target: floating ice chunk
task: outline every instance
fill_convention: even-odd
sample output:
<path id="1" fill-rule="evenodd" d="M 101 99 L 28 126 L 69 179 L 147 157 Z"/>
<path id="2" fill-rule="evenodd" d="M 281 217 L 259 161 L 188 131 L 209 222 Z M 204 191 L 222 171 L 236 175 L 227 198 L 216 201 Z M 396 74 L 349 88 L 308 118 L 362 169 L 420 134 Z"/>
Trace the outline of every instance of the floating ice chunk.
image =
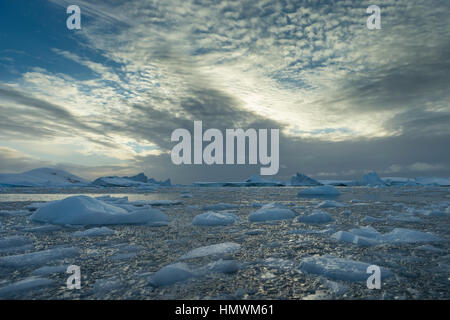
<path id="1" fill-rule="evenodd" d="M 168 222 L 168 217 L 157 209 L 145 209 L 129 212 L 124 209 L 118 207 L 96 199 L 86 196 L 72 196 L 59 201 L 52 202 L 47 205 L 40 208 L 31 216 L 31 220 L 56 224 L 83 225 L 97 225 L 120 224 L 143 224 L 159 222 Z"/>
<path id="2" fill-rule="evenodd" d="M 218 211 L 225 210 L 233 209 L 239 207 L 236 205 L 225 203 L 216 203 L 218 204 L 208 205 L 203 206 L 203 209 L 206 210 Z"/>
<path id="3" fill-rule="evenodd" d="M 428 251 L 430 252 L 441 253 L 443 252 L 443 250 L 435 247 L 431 245 L 421 245 L 423 246 L 416 247 L 415 250 Z"/>
<path id="4" fill-rule="evenodd" d="M 115 233 L 114 230 L 112 230 L 106 227 L 96 227 L 98 228 L 93 228 L 83 231 L 77 231 L 72 234 L 73 237 L 83 237 L 100 236 L 111 235 Z"/>
<path id="5" fill-rule="evenodd" d="M 384 186 L 385 184 L 379 177 L 377 173 L 375 172 L 369 172 L 363 176 L 363 180 L 362 183 L 363 185 L 374 186 Z"/>
<path id="6" fill-rule="evenodd" d="M 367 272 L 367 268 L 371 264 L 357 261 L 344 259 L 329 255 L 324 255 L 326 256 L 311 257 L 304 258 L 300 264 L 299 269 L 303 272 L 312 274 L 321 275 L 329 279 L 337 281 L 346 281 L 351 282 L 366 281 L 369 276 Z M 388 269 L 381 267 L 381 279 L 383 280 L 393 275 Z"/>
<path id="7" fill-rule="evenodd" d="M 145 201 L 145 203 L 150 205 L 153 206 L 165 206 L 180 205 L 184 203 L 182 201 L 174 200 L 152 200 L 150 201 Z M 135 203 L 137 202 L 133 202 L 131 203 Z M 142 203 L 144 203 L 143 201 Z"/>
<path id="8" fill-rule="evenodd" d="M 234 273 L 238 271 L 239 269 L 239 265 L 236 261 L 232 260 L 226 260 L 220 259 L 220 260 L 212 262 L 206 266 L 205 271 L 215 272 L 222 273 Z"/>
<path id="9" fill-rule="evenodd" d="M 409 215 L 388 215 L 387 218 L 388 221 L 399 222 L 421 222 L 421 219 L 417 217 Z"/>
<path id="10" fill-rule="evenodd" d="M 23 232 L 40 233 L 52 232 L 61 230 L 61 227 L 56 225 L 41 225 L 43 226 L 29 227 L 22 229 Z"/>
<path id="11" fill-rule="evenodd" d="M 316 180 L 305 175 L 300 173 L 296 173 L 296 175 L 292 177 L 291 176 L 291 180 L 290 184 L 293 186 L 315 186 L 322 185 L 322 183 L 321 183 Z"/>
<path id="12" fill-rule="evenodd" d="M 105 293 L 113 291 L 118 290 L 124 287 L 124 283 L 119 279 L 112 277 L 114 278 L 110 278 L 100 279 L 96 280 L 92 289 L 94 294 Z"/>
<path id="13" fill-rule="evenodd" d="M 25 237 L 21 236 L 9 236 L 11 237 L 0 238 L 0 253 L 6 253 L 18 251 L 24 248 L 32 248 L 32 241 L 29 239 Z"/>
<path id="14" fill-rule="evenodd" d="M 229 225 L 239 221 L 239 219 L 235 214 L 226 212 L 220 213 L 210 211 L 205 213 L 201 214 L 195 216 L 192 223 L 193 225 L 204 226 L 210 226 Z"/>
<path id="15" fill-rule="evenodd" d="M 428 210 L 430 211 L 423 212 L 423 215 L 431 217 L 440 217 L 448 215 L 444 212 L 439 210 Z"/>
<path id="16" fill-rule="evenodd" d="M 317 208 L 327 208 L 340 207 L 344 207 L 347 205 L 345 204 L 337 201 L 331 200 L 326 200 L 317 205 Z"/>
<path id="17" fill-rule="evenodd" d="M 192 198 L 193 197 L 192 194 L 186 193 L 182 193 L 180 196 L 180 198 Z"/>
<path id="18" fill-rule="evenodd" d="M 44 276 L 56 273 L 65 273 L 69 265 L 60 265 L 58 266 L 44 266 L 37 269 L 33 271 L 32 275 Z"/>
<path id="19" fill-rule="evenodd" d="M 0 216 L 17 216 L 30 215 L 31 213 L 30 211 L 26 210 L 0 210 Z"/>
<path id="20" fill-rule="evenodd" d="M 363 237 L 375 239 L 381 239 L 383 235 L 374 228 L 369 226 L 364 226 L 366 227 L 363 227 L 351 229 L 348 231 L 356 235 Z"/>
<path id="21" fill-rule="evenodd" d="M 378 218 L 370 216 L 366 216 L 363 220 L 362 218 L 362 222 L 365 223 L 382 222 L 386 220 L 383 218 Z"/>
<path id="22" fill-rule="evenodd" d="M 18 267 L 23 267 L 33 265 L 40 265 L 48 263 L 54 261 L 66 258 L 71 258 L 79 255 L 79 251 L 76 247 L 62 247 L 46 250 L 30 253 L 8 256 L 0 257 L 0 266 L 5 267 L 9 267 L 13 268 Z"/>
<path id="23" fill-rule="evenodd" d="M 294 262 L 290 260 L 287 260 L 279 258 L 269 257 L 269 258 L 262 260 L 262 264 L 269 268 L 278 269 L 292 269 L 294 266 Z"/>
<path id="24" fill-rule="evenodd" d="M 316 210 L 312 213 L 313 214 L 300 216 L 297 218 L 298 222 L 307 223 L 319 224 L 324 223 L 328 223 L 334 221 L 334 219 L 331 215 L 326 212 L 320 210 Z"/>
<path id="25" fill-rule="evenodd" d="M 407 243 L 428 242 L 435 242 L 442 241 L 442 239 L 431 233 L 418 231 L 416 230 L 400 228 L 396 228 L 388 233 L 383 235 L 383 240 L 387 242 L 400 243 Z"/>
<path id="26" fill-rule="evenodd" d="M 151 285 L 158 287 L 170 285 L 175 283 L 185 281 L 195 276 L 195 273 L 191 270 L 187 264 L 183 263 L 176 263 L 169 265 L 165 266 L 158 271 L 151 277 L 150 282 Z"/>
<path id="27" fill-rule="evenodd" d="M 295 217 L 295 212 L 289 209 L 282 205 L 272 202 L 251 213 L 248 217 L 248 220 L 252 222 L 256 222 L 269 221 L 278 220 L 291 219 Z"/>
<path id="28" fill-rule="evenodd" d="M 185 254 L 180 257 L 180 260 L 184 260 L 208 256 L 213 255 L 221 255 L 233 253 L 239 250 L 241 246 L 239 244 L 230 242 L 222 243 L 206 246 L 200 247 L 192 250 Z"/>
<path id="29" fill-rule="evenodd" d="M 257 202 L 254 202 L 250 205 L 254 208 L 259 208 L 263 206 L 261 203 Z"/>
<path id="30" fill-rule="evenodd" d="M 382 243 L 378 240 L 373 238 L 369 238 L 361 236 L 356 235 L 350 232 L 342 231 L 338 231 L 331 236 L 331 238 L 341 241 L 355 244 L 361 246 L 369 246 L 376 245 Z"/>
<path id="31" fill-rule="evenodd" d="M 50 279 L 30 277 L 30 278 L 25 279 L 0 288 L 0 297 L 7 298 L 15 296 L 22 293 L 53 286 L 55 283 L 55 281 Z"/>
<path id="32" fill-rule="evenodd" d="M 351 215 L 352 212 L 350 211 L 352 210 L 344 210 L 346 211 L 342 211 L 341 214 L 349 216 L 347 215 Z"/>
<path id="33" fill-rule="evenodd" d="M 309 188 L 302 190 L 297 194 L 300 196 L 339 196 L 339 191 L 334 187 L 330 185 L 327 185 L 323 186 L 318 186 Z"/>

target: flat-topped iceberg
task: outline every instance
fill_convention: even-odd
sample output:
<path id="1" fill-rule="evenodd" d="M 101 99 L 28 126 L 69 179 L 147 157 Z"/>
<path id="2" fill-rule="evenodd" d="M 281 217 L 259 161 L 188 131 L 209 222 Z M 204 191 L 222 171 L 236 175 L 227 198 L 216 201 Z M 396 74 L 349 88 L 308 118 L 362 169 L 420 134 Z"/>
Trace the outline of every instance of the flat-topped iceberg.
<path id="1" fill-rule="evenodd" d="M 200 247 L 192 250 L 185 254 L 180 257 L 180 260 L 183 260 L 196 258 L 214 255 L 220 255 L 233 253 L 239 250 L 241 246 L 239 244 L 231 242 L 222 243 L 206 246 Z"/>
<path id="2" fill-rule="evenodd" d="M 33 221 L 64 225 L 101 225 L 124 224 L 148 224 L 169 223 L 169 217 L 157 209 L 149 208 L 141 209 L 130 212 L 126 210 L 100 200 L 81 195 L 66 198 L 62 200 L 52 202 L 39 208 L 30 218 Z"/>
<path id="3" fill-rule="evenodd" d="M 299 268 L 302 272 L 320 275 L 332 280 L 338 281 L 338 280 L 351 282 L 366 281 L 369 276 L 366 269 L 372 264 L 357 261 L 344 259 L 330 255 L 323 256 L 318 256 L 304 258 L 301 262 Z M 382 281 L 387 278 L 392 276 L 392 274 L 388 269 L 381 267 L 381 277 Z"/>
<path id="4" fill-rule="evenodd" d="M 309 188 L 302 190 L 297 194 L 300 196 L 323 196 L 321 197 L 331 196 L 331 197 L 340 195 L 339 191 L 334 187 L 330 185 L 327 185 L 323 186 L 318 186 Z"/>
<path id="5" fill-rule="evenodd" d="M 312 214 L 308 215 L 304 215 L 300 216 L 297 218 L 298 222 L 307 223 L 319 224 L 324 223 L 328 223 L 334 221 L 334 218 L 328 213 L 321 210 L 315 210 Z"/>
<path id="6" fill-rule="evenodd" d="M 273 202 L 263 206 L 259 209 L 253 212 L 248 216 L 248 220 L 252 222 L 257 222 L 268 221 L 279 220 L 290 219 L 294 218 L 296 214 L 293 210 L 289 209 L 282 205 Z"/>
<path id="7" fill-rule="evenodd" d="M 115 233 L 114 230 L 112 230 L 106 227 L 100 227 L 98 228 L 93 228 L 82 231 L 77 231 L 72 234 L 73 237 L 91 237 L 100 236 L 111 235 Z"/>
<path id="8" fill-rule="evenodd" d="M 361 227 L 358 229 L 351 229 L 348 231 L 339 231 L 333 234 L 331 238 L 341 241 L 355 244 L 361 246 L 369 246 L 387 243 L 416 243 L 437 242 L 442 241 L 442 239 L 431 233 L 414 230 L 411 229 L 397 228 L 388 233 L 382 234 L 373 228 L 368 226 L 369 227 Z"/>
<path id="9" fill-rule="evenodd" d="M 235 214 L 227 212 L 219 212 L 221 213 L 209 211 L 202 214 L 200 214 L 194 217 L 192 224 L 194 225 L 201 226 L 210 226 L 229 225 L 239 221 L 239 219 Z"/>
<path id="10" fill-rule="evenodd" d="M 62 259 L 75 257 L 79 255 L 79 251 L 78 248 L 72 247 L 60 247 L 58 248 L 50 249 L 36 252 L 9 256 L 0 257 L 0 267 L 4 267 L 15 268 L 36 265 L 40 265 L 52 262 L 53 261 Z"/>

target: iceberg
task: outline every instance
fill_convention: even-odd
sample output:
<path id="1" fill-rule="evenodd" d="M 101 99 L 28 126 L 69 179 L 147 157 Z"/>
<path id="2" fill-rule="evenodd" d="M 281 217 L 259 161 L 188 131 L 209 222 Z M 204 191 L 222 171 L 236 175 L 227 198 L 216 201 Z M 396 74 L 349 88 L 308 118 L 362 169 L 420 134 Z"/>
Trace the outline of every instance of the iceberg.
<path id="1" fill-rule="evenodd" d="M 93 228 L 83 231 L 77 231 L 72 234 L 73 237 L 87 237 L 100 236 L 111 235 L 115 233 L 114 231 L 106 227 L 102 227 L 98 228 Z"/>
<path id="2" fill-rule="evenodd" d="M 308 215 L 299 216 L 297 219 L 297 222 L 318 224 L 327 223 L 334 221 L 334 219 L 329 213 L 319 210 L 315 210 L 312 214 Z"/>
<path id="3" fill-rule="evenodd" d="M 326 256 L 310 257 L 304 258 L 300 264 L 299 269 L 305 273 L 320 275 L 335 281 L 344 281 L 353 282 L 366 281 L 369 275 L 366 269 L 372 264 L 357 261 L 344 259 L 329 255 L 324 255 Z M 381 276 L 382 280 L 392 276 L 391 270 L 381 267 Z"/>
<path id="4" fill-rule="evenodd" d="M 43 222 L 62 225 L 100 225 L 123 224 L 159 224 L 157 223 L 167 224 L 169 220 L 168 216 L 156 209 L 148 208 L 129 212 L 124 209 L 90 197 L 81 195 L 69 197 L 62 200 L 52 202 L 45 206 L 40 207 L 30 218 L 32 221 Z"/>
<path id="5" fill-rule="evenodd" d="M 293 186 L 319 186 L 323 184 L 316 180 L 311 178 L 306 175 L 300 173 L 296 173 L 296 175 L 291 178 L 290 185 Z"/>
<path id="6" fill-rule="evenodd" d="M 88 181 L 63 170 L 47 168 L 40 168 L 17 174 L 0 174 L 0 186 L 7 187 L 45 187 L 49 188 L 60 187 L 75 187 L 86 186 L 90 183 Z"/>
<path id="7" fill-rule="evenodd" d="M 317 205 L 317 208 L 327 208 L 342 207 L 346 207 L 347 205 L 343 203 L 337 201 L 331 200 L 326 200 Z"/>
<path id="8" fill-rule="evenodd" d="M 54 280 L 42 278 L 31 277 L 11 284 L 0 288 L 0 298 L 7 298 L 11 297 L 31 291 L 45 288 L 50 287 L 56 284 Z"/>
<path id="9" fill-rule="evenodd" d="M 61 247 L 57 248 L 17 255 L 0 257 L 0 267 L 4 267 L 15 268 L 33 265 L 41 265 L 53 261 L 68 258 L 72 258 L 78 256 L 79 252 L 78 248 L 72 247 Z"/>
<path id="10" fill-rule="evenodd" d="M 195 273 L 191 270 L 187 264 L 183 263 L 176 263 L 169 265 L 165 266 L 158 271 L 152 276 L 150 280 L 150 284 L 156 287 L 160 287 L 170 285 L 178 282 L 182 282 L 187 280 L 195 276 Z"/>
<path id="11" fill-rule="evenodd" d="M 202 226 L 210 226 L 229 225 L 239 221 L 239 219 L 235 214 L 231 213 L 224 212 L 220 213 L 210 211 L 205 213 L 195 216 L 192 223 L 193 225 Z"/>
<path id="12" fill-rule="evenodd" d="M 330 185 L 326 185 L 324 186 L 318 186 L 309 188 L 302 190 L 297 194 L 300 196 L 328 196 L 332 197 L 335 196 L 339 196 L 339 191 L 334 187 Z"/>
<path id="13" fill-rule="evenodd" d="M 363 176 L 362 185 L 375 186 L 381 186 L 386 184 L 380 179 L 380 178 L 376 172 L 369 172 Z"/>
<path id="14" fill-rule="evenodd" d="M 289 209 L 282 205 L 272 202 L 251 213 L 248 217 L 248 221 L 255 222 L 270 221 L 277 220 L 292 219 L 296 216 L 295 212 Z"/>
<path id="15" fill-rule="evenodd" d="M 219 255 L 230 254 L 240 250 L 240 245 L 236 243 L 230 242 L 222 243 L 206 246 L 200 247 L 192 250 L 185 254 L 180 257 L 180 260 L 184 260 L 202 257 L 214 255 Z"/>

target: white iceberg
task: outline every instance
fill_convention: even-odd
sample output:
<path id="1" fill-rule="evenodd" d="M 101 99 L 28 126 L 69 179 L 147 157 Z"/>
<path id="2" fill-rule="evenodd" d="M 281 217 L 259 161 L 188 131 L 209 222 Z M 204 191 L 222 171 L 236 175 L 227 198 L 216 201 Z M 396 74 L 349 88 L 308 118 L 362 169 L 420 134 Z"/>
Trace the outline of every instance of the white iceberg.
<path id="1" fill-rule="evenodd" d="M 72 234 L 73 237 L 89 237 L 100 236 L 111 235 L 115 233 L 114 230 L 112 230 L 106 227 L 100 227 L 98 228 L 93 228 L 82 231 L 77 231 Z"/>
<path id="2" fill-rule="evenodd" d="M 184 260 L 202 257 L 209 256 L 214 255 L 212 256 L 219 255 L 230 254 L 240 250 L 241 246 L 239 244 L 231 242 L 227 242 L 225 243 L 221 243 L 197 248 L 190 251 L 180 257 L 180 260 Z"/>
<path id="3" fill-rule="evenodd" d="M 78 248 L 72 247 L 61 247 L 57 248 L 17 255 L 0 257 L 0 267 L 5 267 L 14 268 L 27 266 L 34 265 L 40 265 L 45 264 L 50 262 L 67 258 L 72 258 L 78 256 L 79 252 Z"/>
<path id="4" fill-rule="evenodd" d="M 318 203 L 317 208 L 327 208 L 342 207 L 346 207 L 347 205 L 343 203 L 337 201 L 331 200 L 324 200 L 326 201 L 322 201 L 319 205 Z"/>
<path id="5" fill-rule="evenodd" d="M 88 181 L 62 170 L 46 168 L 40 168 L 18 174 L 0 174 L 0 186 L 13 187 L 44 187 L 48 188 L 61 187 L 77 187 L 89 185 Z"/>
<path id="6" fill-rule="evenodd" d="M 44 222 L 63 225 L 100 225 L 123 224 L 168 224 L 169 218 L 159 210 L 150 208 L 138 210 L 130 212 L 124 209 L 87 196 L 80 195 L 69 197 L 59 201 L 52 202 L 47 205 L 40 208 L 29 218 L 33 221 Z"/>
<path id="7" fill-rule="evenodd" d="M 11 284 L 0 288 L 0 298 L 7 298 L 15 296 L 19 294 L 27 293 L 31 291 L 51 287 L 57 283 L 53 280 L 44 278 L 39 278 L 31 277 Z"/>
<path id="8" fill-rule="evenodd" d="M 297 219 L 298 222 L 307 223 L 319 224 L 324 223 L 328 223 L 334 221 L 334 219 L 329 213 L 319 210 L 315 210 L 312 214 L 308 215 L 299 216 Z"/>
<path id="9" fill-rule="evenodd" d="M 309 188 L 302 190 L 297 194 L 300 196 L 339 196 L 339 191 L 334 187 L 330 185 L 327 185 L 323 186 L 318 186 Z"/>
<path id="10" fill-rule="evenodd" d="M 285 207 L 283 205 L 272 202 L 251 213 L 248 217 L 248 221 L 254 222 L 271 221 L 278 220 L 293 219 L 296 215 L 294 211 Z"/>
<path id="11" fill-rule="evenodd" d="M 329 279 L 337 281 L 346 281 L 351 282 L 366 281 L 370 274 L 367 273 L 367 268 L 372 264 L 357 261 L 344 259 L 329 255 L 304 258 L 301 262 L 299 268 L 302 272 L 324 276 Z M 392 274 L 388 269 L 381 267 L 381 278 L 382 280 L 392 276 Z"/>
<path id="12" fill-rule="evenodd" d="M 177 263 L 165 266 L 158 271 L 152 276 L 150 280 L 150 284 L 157 287 L 165 286 L 180 282 L 186 281 L 186 280 L 195 276 L 195 273 L 191 270 L 187 264 L 183 263 Z"/>
<path id="13" fill-rule="evenodd" d="M 293 186 L 318 186 L 323 184 L 321 183 L 316 180 L 311 178 L 306 175 L 298 173 L 296 173 L 296 175 L 291 178 L 290 185 Z"/>
<path id="14" fill-rule="evenodd" d="M 210 226 L 229 225 L 239 221 L 239 219 L 235 214 L 226 212 L 217 213 L 217 212 L 208 211 L 208 212 L 195 216 L 192 223 L 193 225 L 202 226 Z"/>

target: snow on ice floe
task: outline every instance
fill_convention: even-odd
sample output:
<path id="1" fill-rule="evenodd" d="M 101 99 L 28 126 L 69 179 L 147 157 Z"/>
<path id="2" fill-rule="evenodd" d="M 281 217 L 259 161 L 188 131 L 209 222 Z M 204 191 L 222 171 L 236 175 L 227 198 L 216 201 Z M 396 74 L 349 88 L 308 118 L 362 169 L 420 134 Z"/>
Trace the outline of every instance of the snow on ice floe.
<path id="1" fill-rule="evenodd" d="M 43 222 L 62 225 L 98 225 L 121 224 L 138 224 L 165 225 L 170 221 L 167 215 L 156 209 L 148 208 L 129 212 L 124 209 L 90 197 L 81 195 L 82 196 L 74 196 L 50 203 L 38 209 L 30 218 L 32 221 Z"/>
<path id="2" fill-rule="evenodd" d="M 115 233 L 114 230 L 111 229 L 106 227 L 96 227 L 98 228 L 93 228 L 82 231 L 77 231 L 72 234 L 73 237 L 89 237 L 100 236 L 111 235 Z"/>
<path id="3" fill-rule="evenodd" d="M 263 206 L 259 209 L 253 212 L 248 216 L 248 220 L 252 222 L 256 222 L 271 221 L 278 220 L 293 219 L 296 214 L 293 210 L 289 209 L 283 205 L 273 202 Z"/>
<path id="4" fill-rule="evenodd" d="M 438 242 L 443 240 L 431 233 L 427 232 L 423 232 L 411 229 L 397 228 L 386 234 L 382 234 L 372 227 L 368 226 L 366 227 L 361 227 L 358 229 L 351 229 L 348 231 L 339 231 L 332 235 L 331 238 L 341 241 L 355 244 L 361 246 L 369 246 L 387 243 L 410 243 L 433 242 Z"/>
<path id="5" fill-rule="evenodd" d="M 330 255 L 325 255 L 323 256 L 315 256 L 302 259 L 299 268 L 302 272 L 311 274 L 320 275 L 335 281 L 346 281 L 351 282 L 366 281 L 368 277 L 367 268 L 372 264 L 357 261 L 344 259 Z M 392 276 L 391 270 L 381 267 L 381 276 L 382 280 Z"/>
<path id="6" fill-rule="evenodd" d="M 343 203 L 333 200 L 324 200 L 326 201 L 322 201 L 319 205 L 318 203 L 317 208 L 323 208 L 346 207 L 347 205 Z"/>
<path id="7" fill-rule="evenodd" d="M 205 205 L 203 206 L 203 210 L 208 210 L 217 211 L 228 210 L 238 208 L 238 206 L 236 205 L 225 203 L 216 203 L 218 204 Z"/>
<path id="8" fill-rule="evenodd" d="M 193 225 L 202 226 L 220 226 L 233 224 L 239 221 L 239 218 L 235 214 L 227 212 L 217 212 L 209 211 L 202 214 L 195 216 L 192 223 Z"/>
<path id="9" fill-rule="evenodd" d="M 0 257 L 0 267 L 8 267 L 13 268 L 22 267 L 45 264 L 50 262 L 67 258 L 71 258 L 75 257 L 79 255 L 79 249 L 74 247 L 58 247 L 60 248 L 55 248 L 36 252 L 9 256 Z"/>
<path id="10" fill-rule="evenodd" d="M 231 242 L 224 242 L 226 243 L 221 243 L 207 246 L 203 246 L 192 250 L 183 255 L 178 259 L 184 260 L 203 257 L 210 256 L 215 256 L 219 255 L 230 254 L 240 250 L 241 246 L 239 244 Z"/>
<path id="11" fill-rule="evenodd" d="M 10 237 L 0 238 L 0 253 L 11 253 L 29 250 L 34 248 L 33 245 L 32 241 L 28 238 L 21 236 L 8 236 Z"/>
<path id="12" fill-rule="evenodd" d="M 309 188 L 302 190 L 297 194 L 300 196 L 339 196 L 339 191 L 334 187 L 330 185 L 327 185 L 323 186 L 318 186 Z"/>
<path id="13" fill-rule="evenodd" d="M 0 298 L 7 298 L 15 296 L 20 294 L 27 293 L 34 290 L 45 289 L 43 288 L 53 287 L 57 283 L 53 280 L 45 278 L 31 277 L 8 285 L 0 288 Z"/>
<path id="14" fill-rule="evenodd" d="M 293 186 L 319 186 L 323 184 L 321 183 L 316 180 L 311 178 L 306 175 L 300 173 L 296 173 L 296 175 L 292 177 L 291 178 L 290 185 Z"/>
<path id="15" fill-rule="evenodd" d="M 302 215 L 297 218 L 298 223 L 299 222 L 306 223 L 318 224 L 327 223 L 334 221 L 334 218 L 328 213 L 321 210 L 315 210 L 312 214 L 308 215 Z"/>
<path id="16" fill-rule="evenodd" d="M 150 282 L 151 285 L 156 287 L 167 286 L 178 282 L 182 282 L 187 280 L 197 275 L 195 273 L 186 263 L 176 263 L 169 265 L 165 266 L 159 270 L 151 277 Z"/>

